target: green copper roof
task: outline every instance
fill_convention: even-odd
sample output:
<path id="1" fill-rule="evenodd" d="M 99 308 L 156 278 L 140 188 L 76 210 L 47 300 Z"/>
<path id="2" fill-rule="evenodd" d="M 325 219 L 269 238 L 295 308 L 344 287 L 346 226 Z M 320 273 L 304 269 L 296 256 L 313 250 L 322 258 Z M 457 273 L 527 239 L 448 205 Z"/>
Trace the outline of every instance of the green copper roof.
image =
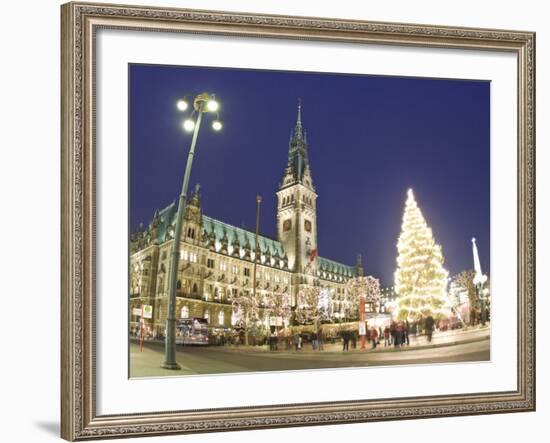
<path id="1" fill-rule="evenodd" d="M 252 252 L 255 250 L 255 233 L 228 224 L 204 215 L 202 216 L 203 228 L 209 235 L 213 230 L 217 240 L 221 242 L 225 232 L 229 246 L 233 243 L 236 237 L 240 247 L 245 247 L 247 240 Z M 259 235 L 259 247 L 262 253 L 266 253 L 268 249 L 271 255 L 277 254 L 278 256 L 282 258 L 284 254 L 284 250 L 283 245 L 279 242 L 270 238 Z"/>
<path id="2" fill-rule="evenodd" d="M 318 267 L 320 271 L 325 271 L 341 275 L 347 277 L 353 277 L 357 276 L 357 271 L 355 267 L 347 265 L 328 259 L 320 257 L 317 258 Z"/>
<path id="3" fill-rule="evenodd" d="M 168 228 L 171 224 L 175 226 L 175 220 L 177 212 L 177 208 L 174 201 L 170 205 L 159 211 L 159 223 L 157 231 L 157 242 L 161 243 L 169 239 L 166 236 Z"/>

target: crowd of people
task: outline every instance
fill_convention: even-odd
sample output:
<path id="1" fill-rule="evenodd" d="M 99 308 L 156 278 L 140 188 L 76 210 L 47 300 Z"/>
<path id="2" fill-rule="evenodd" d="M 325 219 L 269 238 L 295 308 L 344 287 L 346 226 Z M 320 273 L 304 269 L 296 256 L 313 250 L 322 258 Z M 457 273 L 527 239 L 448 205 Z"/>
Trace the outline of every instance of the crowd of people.
<path id="1" fill-rule="evenodd" d="M 312 350 L 323 351 L 327 343 L 332 344 L 340 342 L 344 351 L 357 348 L 358 344 L 361 340 L 357 328 L 321 328 L 315 331 L 307 332 L 296 330 L 292 331 L 288 329 L 280 330 L 273 328 L 270 332 L 259 337 L 255 336 L 249 336 L 249 345 L 258 346 L 268 345 L 270 351 L 289 350 L 299 351 L 307 347 Z M 378 346 L 387 346 L 401 347 L 410 345 L 411 339 L 422 333 L 426 336 L 428 342 L 432 341 L 432 335 L 436 323 L 433 317 L 429 316 L 418 322 L 400 321 L 393 321 L 384 327 L 367 326 L 364 337 L 365 342 L 374 349 Z M 232 345 L 236 346 L 245 345 L 244 330 L 234 331 L 223 331 L 213 334 L 209 334 L 209 344 L 216 346 Z M 139 329 L 130 331 L 133 337 L 139 337 Z"/>

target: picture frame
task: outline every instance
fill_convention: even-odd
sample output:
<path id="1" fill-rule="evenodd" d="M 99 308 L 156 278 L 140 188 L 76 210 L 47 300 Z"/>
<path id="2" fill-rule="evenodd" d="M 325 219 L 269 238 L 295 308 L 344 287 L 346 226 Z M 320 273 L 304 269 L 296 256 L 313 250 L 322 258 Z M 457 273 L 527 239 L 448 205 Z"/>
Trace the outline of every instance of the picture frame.
<path id="1" fill-rule="evenodd" d="M 61 137 L 61 351 L 61 437 L 70 441 L 117 437 L 145 436 L 330 424 L 531 411 L 535 410 L 535 140 L 535 34 L 530 32 L 304 17 L 296 17 L 72 2 L 61 6 L 62 37 L 61 80 L 62 84 Z M 96 34 L 101 28 L 126 32 L 145 32 L 288 40 L 412 48 L 476 50 L 497 53 L 512 53 L 517 58 L 517 230 L 517 388 L 512 390 L 423 396 L 312 402 L 234 407 L 212 407 L 177 411 L 171 409 L 136 413 L 131 410 L 110 414 L 98 414 L 96 356 L 98 345 L 96 331 L 97 251 L 100 246 L 96 222 L 97 201 L 96 188 L 103 172 L 97 170 L 96 90 L 98 83 L 95 61 L 97 53 Z"/>

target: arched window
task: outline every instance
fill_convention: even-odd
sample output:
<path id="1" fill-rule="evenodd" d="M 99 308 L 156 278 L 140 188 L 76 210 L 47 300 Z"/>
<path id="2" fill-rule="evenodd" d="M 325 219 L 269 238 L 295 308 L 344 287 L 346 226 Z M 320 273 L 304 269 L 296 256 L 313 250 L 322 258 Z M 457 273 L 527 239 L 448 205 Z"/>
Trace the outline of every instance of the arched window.
<path id="1" fill-rule="evenodd" d="M 198 288 L 196 283 L 194 283 L 192 289 L 192 293 L 196 295 L 198 292 Z"/>
<path id="2" fill-rule="evenodd" d="M 189 308 L 187 306 L 183 306 L 181 309 L 181 315 L 180 313 L 181 318 L 189 318 Z"/>
<path id="3" fill-rule="evenodd" d="M 225 316 L 224 311 L 220 311 L 218 314 L 218 324 L 220 325 L 224 325 Z"/>

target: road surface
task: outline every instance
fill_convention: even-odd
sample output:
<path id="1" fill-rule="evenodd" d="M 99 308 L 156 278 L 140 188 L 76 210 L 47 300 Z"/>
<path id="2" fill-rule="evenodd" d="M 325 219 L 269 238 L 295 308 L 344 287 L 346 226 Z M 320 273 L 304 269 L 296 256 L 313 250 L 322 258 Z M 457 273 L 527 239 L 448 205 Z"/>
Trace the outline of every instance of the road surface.
<path id="1" fill-rule="evenodd" d="M 182 366 L 182 370 L 174 371 L 161 369 L 160 364 L 163 359 L 164 346 L 160 343 L 146 343 L 143 348 L 143 352 L 139 352 L 139 344 L 131 343 L 131 377 L 166 376 L 177 376 L 195 374 L 208 374 L 265 371 L 298 370 L 307 369 L 377 366 L 484 361 L 490 361 L 490 341 L 486 339 L 460 344 L 439 345 L 439 347 L 396 350 L 389 352 L 364 352 L 357 350 L 348 352 L 338 351 L 318 352 L 296 351 L 273 352 L 258 350 L 250 350 L 212 346 L 208 347 L 177 347 L 177 361 Z"/>

